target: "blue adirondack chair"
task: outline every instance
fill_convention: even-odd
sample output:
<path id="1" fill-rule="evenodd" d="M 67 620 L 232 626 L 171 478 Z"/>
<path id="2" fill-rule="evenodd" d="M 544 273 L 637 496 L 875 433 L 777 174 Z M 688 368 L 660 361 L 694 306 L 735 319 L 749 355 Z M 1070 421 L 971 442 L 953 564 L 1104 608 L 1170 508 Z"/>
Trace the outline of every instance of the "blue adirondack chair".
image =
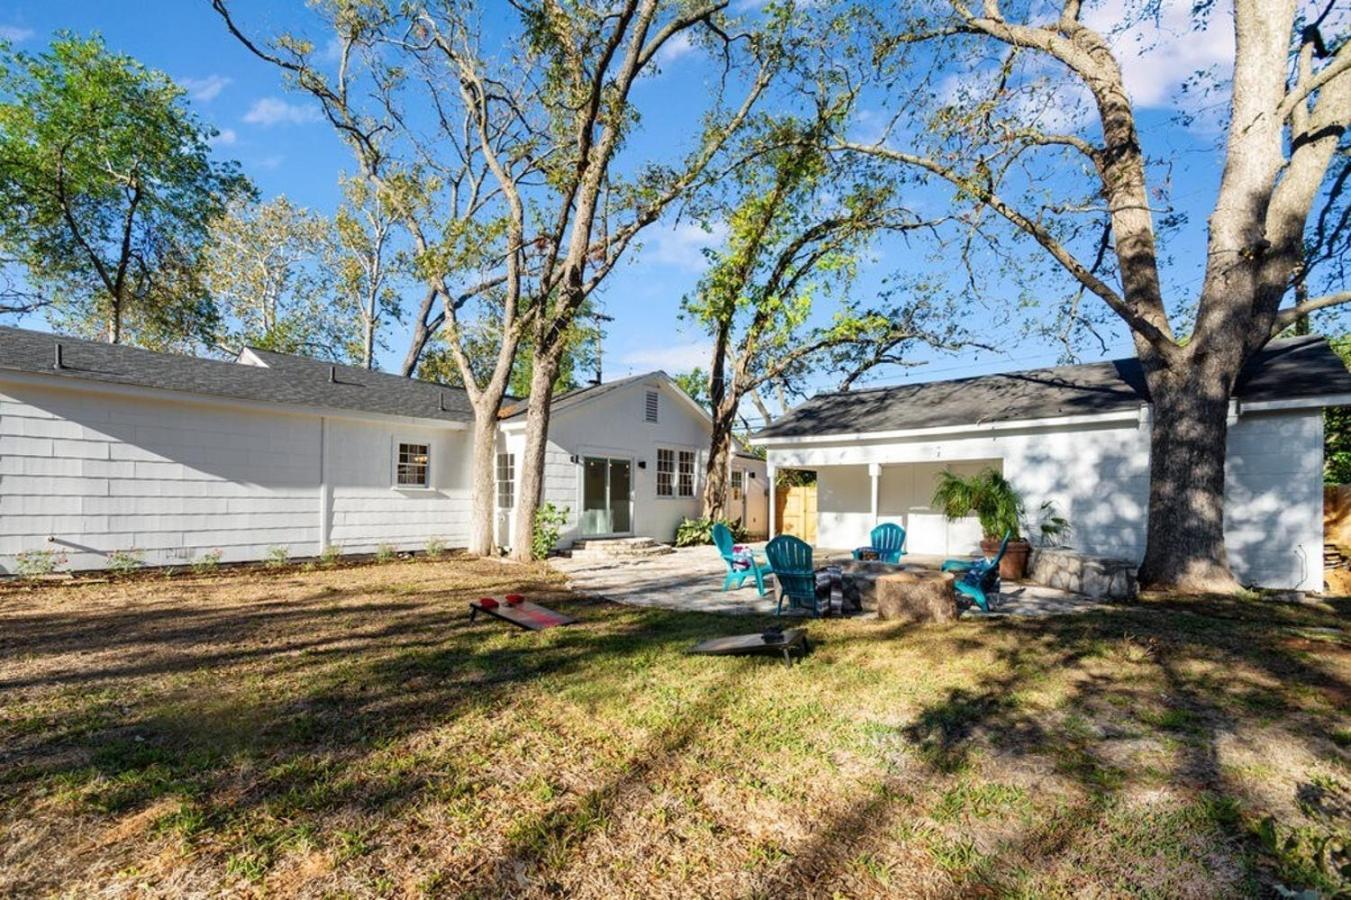
<path id="1" fill-rule="evenodd" d="M 1011 531 L 1005 534 L 997 554 L 991 559 L 967 560 L 950 559 L 944 562 L 941 567 L 942 571 L 954 573 L 957 577 L 954 583 L 954 588 L 958 593 L 968 597 L 984 612 L 991 612 L 989 599 L 991 595 L 998 597 L 1001 588 L 999 568 L 1011 537 Z"/>
<path id="2" fill-rule="evenodd" d="M 901 557 L 905 554 L 904 547 L 906 532 L 904 528 L 893 523 L 881 523 L 870 532 L 870 544 L 868 548 L 858 548 L 853 551 L 853 558 L 857 560 L 864 549 L 871 549 L 877 552 L 879 561 L 887 563 L 898 564 Z"/>
<path id="3" fill-rule="evenodd" d="M 727 526 L 717 522 L 713 527 L 712 533 L 714 542 L 728 567 L 728 572 L 724 580 L 723 591 L 733 588 L 741 588 L 747 578 L 753 578 L 760 596 L 765 594 L 764 576 L 774 574 L 771 566 L 759 562 L 752 553 L 748 558 L 734 555 L 734 539 Z"/>
<path id="4" fill-rule="evenodd" d="M 947 572 L 962 573 L 978 568 L 983 568 L 992 566 L 997 569 L 1011 538 L 1011 531 L 1006 531 L 997 554 L 993 559 L 983 558 L 969 559 L 969 558 L 945 560 L 941 565 L 941 571 Z"/>
<path id="5" fill-rule="evenodd" d="M 816 577 L 813 565 L 811 545 L 792 535 L 781 534 L 766 544 L 765 553 L 778 584 L 779 592 L 776 614 L 781 616 L 785 597 L 791 607 L 810 609 L 814 616 L 821 615 L 816 595 Z"/>
<path id="6" fill-rule="evenodd" d="M 971 569 L 958 576 L 954 583 L 956 592 L 969 598 L 985 613 L 991 612 L 990 596 L 998 598 L 1001 588 L 998 563 L 991 566 Z"/>

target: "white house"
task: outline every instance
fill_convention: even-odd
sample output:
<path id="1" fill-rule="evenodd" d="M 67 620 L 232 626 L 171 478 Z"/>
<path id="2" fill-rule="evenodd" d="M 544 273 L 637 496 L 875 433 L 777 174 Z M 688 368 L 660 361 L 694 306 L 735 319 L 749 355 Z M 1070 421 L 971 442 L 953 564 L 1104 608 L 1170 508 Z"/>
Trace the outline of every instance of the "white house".
<path id="1" fill-rule="evenodd" d="M 844 548 L 862 545 L 874 523 L 893 520 L 907 529 L 907 550 L 913 553 L 954 555 L 974 552 L 981 534 L 974 520 L 948 523 L 931 504 L 937 474 L 945 467 L 966 473 L 990 466 L 1002 472 L 1023 494 L 1030 512 L 1051 500 L 1072 525 L 1070 545 L 1086 553 L 1139 560 L 1143 554 L 1148 500 L 1150 405 L 1139 361 L 1123 360 L 816 396 L 758 433 L 752 441 L 766 450 L 771 480 L 778 468 L 806 468 L 817 472 L 817 540 L 822 546 Z M 1243 582 L 1277 588 L 1322 589 L 1322 529 L 1323 407 L 1351 404 L 1351 376 L 1323 338 L 1311 336 L 1272 342 L 1243 372 L 1231 403 L 1226 499 L 1226 539 L 1232 565 Z"/>
<path id="2" fill-rule="evenodd" d="M 64 554 L 71 569 L 101 568 L 115 551 L 137 551 L 147 565 L 179 565 L 218 551 L 224 561 L 259 560 L 279 548 L 296 557 L 316 555 L 332 545 L 346 552 L 421 548 L 434 539 L 454 548 L 468 543 L 472 414 L 463 391 L 442 385 L 250 348 L 233 361 L 198 359 L 0 326 L 0 572 L 12 572 L 20 552 L 49 550 Z M 687 454 L 694 452 L 696 483 L 708 438 L 707 418 L 664 374 L 626 380 L 638 393 L 609 385 L 560 399 L 546 497 L 576 510 L 594 528 L 670 540 L 678 516 L 696 511 L 688 492 Z M 658 422 L 627 421 L 623 397 L 646 398 L 646 383 L 658 392 Z M 608 480 L 602 506 L 595 477 L 580 474 L 602 453 Z M 513 493 L 510 455 L 498 462 L 506 478 L 498 497 Z M 739 458 L 738 471 L 752 469 L 763 486 L 764 463 Z M 657 472 L 671 470 L 667 451 L 676 453 L 673 480 L 657 485 Z M 503 423 L 504 451 L 518 439 L 510 421 Z M 628 507 L 623 501 L 625 468 L 616 460 L 630 462 Z M 767 523 L 762 490 L 755 515 Z"/>
<path id="3" fill-rule="evenodd" d="M 712 424 L 709 414 L 689 397 L 666 373 L 658 371 L 571 391 L 555 399 L 551 411 L 542 500 L 567 511 L 566 526 L 559 543 L 565 547 L 581 539 L 640 535 L 670 542 L 681 519 L 698 517 Z M 731 463 L 730 477 L 732 510 L 728 517 L 740 520 L 752 535 L 765 535 L 768 525 L 768 487 L 765 462 L 750 453 L 736 452 Z M 498 472 L 499 543 L 509 544 L 511 516 L 515 501 L 514 477 L 525 446 L 525 404 L 507 410 L 502 420 Z"/>

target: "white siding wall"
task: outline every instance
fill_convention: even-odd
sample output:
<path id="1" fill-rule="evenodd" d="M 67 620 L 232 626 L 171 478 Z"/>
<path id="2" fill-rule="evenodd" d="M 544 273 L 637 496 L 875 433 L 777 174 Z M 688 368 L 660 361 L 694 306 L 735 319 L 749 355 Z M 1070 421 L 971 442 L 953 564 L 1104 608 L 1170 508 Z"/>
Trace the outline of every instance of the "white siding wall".
<path id="1" fill-rule="evenodd" d="M 471 498 L 470 483 L 471 448 L 468 433 L 432 428 L 393 425 L 362 421 L 329 419 L 327 442 L 330 454 L 326 471 L 332 490 L 330 541 L 348 552 L 372 552 L 383 542 L 405 550 L 422 549 L 433 536 L 453 547 L 467 546 Z M 430 489 L 399 489 L 393 487 L 393 458 L 398 442 L 427 443 L 430 448 Z"/>
<path id="2" fill-rule="evenodd" d="M 769 460 L 778 466 L 818 470 L 818 541 L 822 546 L 851 547 L 870 529 L 867 463 L 883 462 L 882 497 L 886 498 L 889 468 L 903 463 L 1002 460 L 1003 472 L 1023 494 L 1029 511 L 1034 513 L 1044 500 L 1052 500 L 1074 528 L 1070 543 L 1084 552 L 1138 560 L 1143 556 L 1149 485 L 1148 427 L 1130 421 L 1049 429 L 993 432 L 945 439 L 898 441 L 854 441 L 844 444 L 769 449 Z M 1313 410 L 1244 415 L 1231 430 L 1227 495 L 1227 541 L 1235 571 L 1241 579 L 1271 587 L 1321 588 L 1321 414 Z M 924 529 L 936 531 L 936 523 L 887 514 L 884 500 L 881 518 L 907 526 L 911 552 L 924 552 Z M 950 544 L 945 552 L 960 552 Z"/>
<path id="3" fill-rule="evenodd" d="M 1230 431 L 1226 486 L 1226 543 L 1232 567 L 1241 581 L 1274 587 L 1322 590 L 1322 512 L 1323 422 L 1320 410 L 1279 413 L 1244 415 Z"/>
<path id="4" fill-rule="evenodd" d="M 695 413 L 667 382 L 655 378 L 648 382 L 637 382 L 556 413 L 551 419 L 543 499 L 569 510 L 568 522 L 558 544 L 565 548 L 582 537 L 579 523 L 582 499 L 582 457 L 597 456 L 632 460 L 633 533 L 669 543 L 681 518 L 699 515 L 699 496 L 703 486 L 710 430 L 707 420 Z M 695 491 L 693 498 L 656 496 L 657 448 L 692 451 L 696 454 Z M 738 460 L 749 471 L 756 471 L 756 478 L 747 480 L 748 487 L 759 491 L 762 531 L 767 523 L 766 476 L 763 462 Z M 518 477 L 524 445 L 524 430 L 515 427 L 505 432 L 502 447 L 517 456 Z M 645 422 L 646 391 L 660 390 L 659 414 L 657 423 Z"/>
<path id="5" fill-rule="evenodd" d="M 320 548 L 320 417 L 79 390 L 12 383 L 0 385 L 0 570 L 12 572 L 15 553 L 54 548 L 67 554 L 71 568 L 100 568 L 111 551 L 137 549 L 149 565 L 180 564 L 219 548 L 225 561 L 261 560 L 272 546 L 284 546 L 295 556 L 313 555 Z M 331 518 L 335 541 L 354 551 L 385 541 L 415 547 L 434 534 L 462 546 L 468 505 L 465 476 L 453 473 L 459 435 L 448 431 L 438 445 L 449 490 L 408 498 L 390 489 L 391 443 L 400 426 L 330 420 L 333 499 Z M 379 502 L 370 491 L 383 480 Z M 366 512 L 356 512 L 350 501 L 359 499 Z"/>

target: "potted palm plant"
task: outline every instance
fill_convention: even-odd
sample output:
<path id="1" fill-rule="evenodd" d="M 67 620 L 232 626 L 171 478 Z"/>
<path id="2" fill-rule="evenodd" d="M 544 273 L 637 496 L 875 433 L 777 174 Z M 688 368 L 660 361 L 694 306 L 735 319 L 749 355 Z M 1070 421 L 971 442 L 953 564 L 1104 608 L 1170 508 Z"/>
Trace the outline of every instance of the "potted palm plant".
<path id="1" fill-rule="evenodd" d="M 989 556 L 996 555 L 1005 533 L 1011 536 L 1000 566 L 1000 577 L 1015 580 L 1024 578 L 1031 546 L 1022 536 L 1020 528 L 1024 510 L 1022 497 L 1009 481 L 991 467 L 966 477 L 950 471 L 941 472 L 932 502 L 951 521 L 974 515 L 978 518 L 982 532 L 981 549 Z"/>

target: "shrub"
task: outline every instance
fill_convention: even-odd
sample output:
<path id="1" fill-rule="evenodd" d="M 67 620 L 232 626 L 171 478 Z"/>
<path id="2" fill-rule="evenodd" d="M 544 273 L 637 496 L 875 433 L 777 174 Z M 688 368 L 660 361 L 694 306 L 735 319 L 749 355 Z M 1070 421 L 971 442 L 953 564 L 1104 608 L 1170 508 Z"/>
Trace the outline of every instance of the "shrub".
<path id="1" fill-rule="evenodd" d="M 676 528 L 674 543 L 678 547 L 708 545 L 713 543 L 712 533 L 714 525 L 720 521 L 730 529 L 734 541 L 741 542 L 747 539 L 747 533 L 740 521 L 732 522 L 707 518 L 690 519 L 685 517 Z"/>
<path id="2" fill-rule="evenodd" d="M 194 574 L 201 575 L 206 575 L 214 573 L 219 567 L 223 554 L 223 550 L 217 548 L 203 554 L 201 558 L 196 560 L 191 563 L 191 569 Z"/>
<path id="3" fill-rule="evenodd" d="M 68 562 L 65 554 L 51 549 L 22 551 L 16 555 L 16 573 L 25 578 L 35 578 L 54 574 Z"/>
<path id="4" fill-rule="evenodd" d="M 532 535 L 531 548 L 532 558 L 543 559 L 547 557 L 556 544 L 567 519 L 569 511 L 569 507 L 557 507 L 552 503 L 546 502 L 539 507 L 536 514 Z"/>
<path id="5" fill-rule="evenodd" d="M 144 566 L 143 551 L 133 548 L 126 550 L 117 550 L 110 552 L 107 556 L 107 568 L 116 575 L 128 575 Z"/>
<path id="6" fill-rule="evenodd" d="M 331 567 L 335 565 L 340 561 L 342 554 L 342 548 L 338 545 L 330 543 L 325 546 L 321 552 L 319 559 L 320 565 L 324 567 Z"/>
<path id="7" fill-rule="evenodd" d="M 1007 531 L 1013 540 L 1020 540 L 1024 507 L 1022 497 L 1009 481 L 992 468 L 987 468 L 974 475 L 964 477 L 949 470 L 942 471 L 933 498 L 933 505 L 941 509 L 948 520 L 960 519 L 972 514 L 978 517 L 984 538 L 999 541 Z"/>
<path id="8" fill-rule="evenodd" d="M 377 562 L 384 563 L 392 561 L 397 558 L 397 549 L 394 545 L 387 543 L 382 543 L 377 546 L 375 557 Z"/>
<path id="9" fill-rule="evenodd" d="M 439 558 L 445 555 L 447 548 L 447 544 L 444 540 L 437 537 L 428 538 L 425 548 L 425 556 L 432 558 Z"/>
<path id="10" fill-rule="evenodd" d="M 280 568 L 285 566 L 290 562 L 289 550 L 285 545 L 276 545 L 269 548 L 266 554 L 265 561 L 265 565 L 270 568 Z"/>

